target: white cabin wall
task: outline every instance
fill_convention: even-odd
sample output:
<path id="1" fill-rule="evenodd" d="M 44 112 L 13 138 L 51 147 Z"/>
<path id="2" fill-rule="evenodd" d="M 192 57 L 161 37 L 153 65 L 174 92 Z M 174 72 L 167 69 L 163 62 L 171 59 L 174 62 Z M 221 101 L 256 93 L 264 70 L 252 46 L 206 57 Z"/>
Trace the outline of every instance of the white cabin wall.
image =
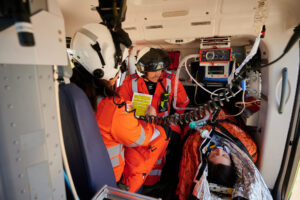
<path id="1" fill-rule="evenodd" d="M 197 54 L 201 53 L 199 51 L 200 48 L 186 48 L 184 49 L 179 49 L 180 53 L 180 59 L 181 59 L 188 55 L 193 54 Z"/>
<path id="2" fill-rule="evenodd" d="M 268 100 L 262 99 L 259 124 L 261 131 L 257 133 L 256 138 L 260 151 L 259 161 L 258 165 L 266 183 L 269 188 L 273 188 L 281 165 L 283 155 L 293 108 L 299 67 L 299 46 L 297 42 L 289 53 L 279 61 L 269 67 L 262 69 L 262 94 L 266 96 Z M 271 17 L 266 24 L 266 36 L 263 40 L 266 45 L 269 62 L 274 60 L 281 55 L 293 31 L 293 28 L 300 23 L 300 18 L 299 13 L 292 17 L 287 15 L 288 10 L 295 10 L 289 6 L 295 6 L 295 1 L 281 1 L 272 3 L 271 8 L 272 12 Z M 281 90 L 281 72 L 284 67 L 288 67 L 288 93 L 283 114 L 279 114 L 278 109 Z M 292 18 L 293 24 L 288 21 Z M 298 1 L 297 9 L 300 6 Z M 289 8 L 287 10 L 287 4 Z"/>
<path id="3" fill-rule="evenodd" d="M 0 199 L 66 199 L 65 187 L 61 152 L 59 136 L 59 126 L 56 96 L 53 72 L 53 65 L 67 65 L 67 60 L 65 38 L 64 23 L 60 9 L 54 0 L 47 0 L 48 9 L 38 12 L 31 16 L 31 20 L 35 42 L 35 46 L 25 47 L 20 45 L 15 26 L 12 26 L 0 32 L 0 148 Z M 35 3 L 35 1 L 29 3 Z"/>
<path id="4" fill-rule="evenodd" d="M 2 182 L 2 187 L 0 190 L 5 199 L 66 199 L 60 143 L 58 135 L 58 118 L 57 114 L 53 77 L 53 70 L 52 66 L 7 64 L 0 64 L 0 139 L 0 182 Z"/>

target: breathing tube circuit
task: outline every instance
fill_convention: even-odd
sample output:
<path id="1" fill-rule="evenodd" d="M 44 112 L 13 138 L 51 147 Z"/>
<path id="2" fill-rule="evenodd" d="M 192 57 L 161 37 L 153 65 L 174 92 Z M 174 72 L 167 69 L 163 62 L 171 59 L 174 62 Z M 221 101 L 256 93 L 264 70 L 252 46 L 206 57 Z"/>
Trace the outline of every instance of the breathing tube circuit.
<path id="1" fill-rule="evenodd" d="M 199 58 L 199 54 L 195 54 L 187 56 L 180 62 L 176 73 L 175 88 L 174 95 L 173 108 L 177 110 L 183 110 L 188 111 L 183 114 L 178 114 L 170 115 L 165 117 L 161 117 L 150 115 L 136 117 L 135 110 L 128 110 L 127 106 L 125 102 L 118 104 L 114 101 L 116 105 L 120 107 L 125 106 L 126 112 L 134 112 L 135 117 L 140 120 L 143 120 L 148 123 L 153 123 L 157 125 L 162 125 L 181 124 L 179 125 L 187 124 L 193 121 L 203 120 L 208 118 L 209 114 L 213 114 L 215 112 L 221 107 L 223 107 L 225 102 L 229 102 L 231 98 L 235 96 L 243 90 L 243 104 L 244 102 L 244 97 L 246 89 L 246 82 L 241 75 L 244 71 L 242 69 L 245 65 L 256 53 L 260 43 L 260 39 L 264 37 L 265 31 L 265 27 L 263 27 L 261 32 L 258 36 L 252 48 L 251 52 L 244 60 L 241 66 L 237 70 L 232 72 L 235 76 L 226 87 L 218 89 L 212 92 L 208 90 L 191 75 L 187 67 L 187 61 L 191 59 Z M 207 102 L 196 107 L 192 107 L 180 108 L 176 106 L 177 98 L 177 87 L 182 66 L 184 66 L 187 73 L 190 77 L 196 84 L 198 86 L 211 95 L 211 100 L 207 101 Z M 237 114 L 233 116 L 236 116 L 243 112 L 245 105 L 242 110 Z"/>

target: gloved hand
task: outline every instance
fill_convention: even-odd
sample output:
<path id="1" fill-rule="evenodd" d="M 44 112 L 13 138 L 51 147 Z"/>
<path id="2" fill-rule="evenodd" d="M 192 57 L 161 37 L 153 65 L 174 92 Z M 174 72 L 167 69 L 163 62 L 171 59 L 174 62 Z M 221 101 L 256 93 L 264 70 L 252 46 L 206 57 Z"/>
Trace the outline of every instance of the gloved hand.
<path id="1" fill-rule="evenodd" d="M 147 108 L 146 113 L 146 115 L 157 116 L 156 110 L 153 106 L 149 105 Z"/>
<path id="2" fill-rule="evenodd" d="M 130 189 L 129 186 L 126 185 L 121 182 L 123 181 L 119 181 L 117 184 L 117 187 L 122 190 L 128 191 Z"/>

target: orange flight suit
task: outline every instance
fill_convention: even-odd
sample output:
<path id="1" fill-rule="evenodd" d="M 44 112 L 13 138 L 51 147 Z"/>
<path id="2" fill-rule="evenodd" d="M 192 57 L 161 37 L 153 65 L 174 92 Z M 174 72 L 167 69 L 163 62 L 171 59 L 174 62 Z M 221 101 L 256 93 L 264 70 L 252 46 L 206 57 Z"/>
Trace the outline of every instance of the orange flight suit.
<path id="1" fill-rule="evenodd" d="M 130 191 L 135 192 L 142 185 L 144 181 L 143 177 L 135 174 L 142 171 L 145 177 L 149 173 L 161 153 L 165 148 L 166 135 L 162 127 L 153 125 L 137 119 L 135 118 L 133 113 L 129 113 L 125 111 L 125 105 L 120 108 L 113 101 L 113 97 L 103 97 L 97 105 L 97 110 L 95 114 L 98 125 L 112 163 L 115 176 L 117 182 L 120 181 L 123 174 L 123 182 L 130 187 Z M 151 142 L 149 142 L 155 131 L 160 135 Z M 116 97 L 115 102 L 119 104 L 125 101 L 123 99 Z M 128 165 L 134 161 L 135 165 L 134 169 L 129 165 L 127 169 L 127 161 Z M 148 152 L 146 155 L 140 154 L 141 151 Z M 124 146 L 127 147 L 124 153 Z M 125 169 L 126 173 L 124 175 L 123 173 Z"/>
<path id="2" fill-rule="evenodd" d="M 158 81 L 157 83 L 154 95 L 153 96 L 151 105 L 156 109 L 157 115 L 160 117 L 169 115 L 172 101 L 174 97 L 175 85 L 175 74 L 168 72 L 162 72 L 160 79 L 161 78 L 164 89 Z M 120 96 L 122 97 L 127 101 L 131 101 L 133 97 L 134 92 L 142 93 L 145 94 L 149 94 L 149 92 L 144 79 L 138 76 L 138 74 L 133 74 L 127 77 L 126 77 L 122 85 L 118 88 Z M 164 166 L 165 157 L 165 153 L 163 151 L 153 169 L 150 173 L 144 185 L 152 185 L 159 181 L 163 166 Z M 176 106 L 182 108 L 186 107 L 189 103 L 189 99 L 183 86 L 179 80 L 177 91 L 177 102 Z M 165 92 L 165 88 L 169 94 L 168 110 L 164 112 L 159 112 L 159 106 L 161 102 L 161 95 Z M 177 125 L 171 123 L 170 127 L 174 132 L 181 133 L 181 128 Z M 179 114 L 184 113 L 184 110 L 175 110 Z"/>

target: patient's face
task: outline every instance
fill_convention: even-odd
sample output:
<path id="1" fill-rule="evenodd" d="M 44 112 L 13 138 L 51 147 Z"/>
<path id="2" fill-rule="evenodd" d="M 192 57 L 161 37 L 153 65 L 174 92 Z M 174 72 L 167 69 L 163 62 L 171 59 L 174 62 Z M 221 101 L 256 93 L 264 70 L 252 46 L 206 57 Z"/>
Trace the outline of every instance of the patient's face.
<path id="1" fill-rule="evenodd" d="M 227 166 L 231 166 L 231 162 L 229 154 L 221 148 L 216 148 L 212 150 L 208 157 L 208 160 L 212 163 L 216 165 L 218 164 L 222 164 Z"/>

